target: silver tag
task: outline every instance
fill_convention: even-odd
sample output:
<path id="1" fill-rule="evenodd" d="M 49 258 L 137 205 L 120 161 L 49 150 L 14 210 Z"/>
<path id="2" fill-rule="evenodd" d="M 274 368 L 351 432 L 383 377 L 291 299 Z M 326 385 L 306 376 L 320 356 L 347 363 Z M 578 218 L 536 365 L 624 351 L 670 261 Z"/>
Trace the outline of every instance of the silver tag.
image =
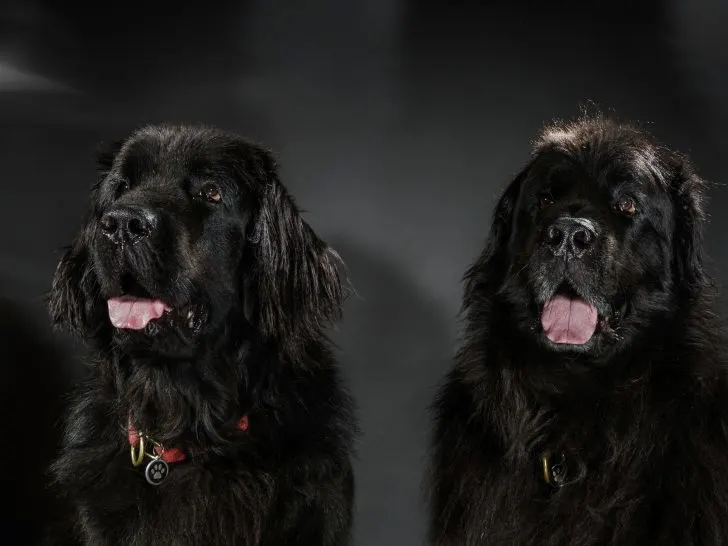
<path id="1" fill-rule="evenodd" d="M 168 464 L 162 458 L 157 458 L 153 460 L 146 466 L 144 474 L 148 483 L 154 486 L 161 484 L 167 477 L 169 470 Z"/>

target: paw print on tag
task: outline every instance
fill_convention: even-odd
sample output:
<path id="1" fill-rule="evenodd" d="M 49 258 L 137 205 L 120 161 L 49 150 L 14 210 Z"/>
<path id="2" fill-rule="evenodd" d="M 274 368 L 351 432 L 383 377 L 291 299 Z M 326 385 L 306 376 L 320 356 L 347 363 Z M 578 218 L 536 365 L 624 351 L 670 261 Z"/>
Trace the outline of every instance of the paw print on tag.
<path id="1" fill-rule="evenodd" d="M 148 464 L 145 470 L 145 477 L 148 483 L 155 486 L 161 484 L 167 476 L 169 468 L 166 462 L 161 459 L 155 459 Z"/>

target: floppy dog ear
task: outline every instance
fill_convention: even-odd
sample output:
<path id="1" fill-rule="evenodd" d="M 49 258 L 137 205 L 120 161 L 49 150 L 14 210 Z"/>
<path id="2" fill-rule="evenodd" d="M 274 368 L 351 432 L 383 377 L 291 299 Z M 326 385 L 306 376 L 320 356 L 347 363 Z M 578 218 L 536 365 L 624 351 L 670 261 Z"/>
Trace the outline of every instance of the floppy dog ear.
<path id="1" fill-rule="evenodd" d="M 268 152 L 258 148 L 256 155 L 256 175 L 259 180 L 265 180 L 249 233 L 244 266 L 247 271 L 246 304 L 253 323 L 262 337 L 295 339 L 300 341 L 318 333 L 325 325 L 340 318 L 343 301 L 343 290 L 338 268 L 342 263 L 337 253 L 318 237 L 313 230 L 301 217 L 295 202 L 280 182 L 274 160 Z"/>
<path id="2" fill-rule="evenodd" d="M 483 251 L 477 260 L 468 270 L 465 275 L 465 295 L 466 301 L 470 301 L 477 293 L 484 290 L 488 293 L 495 291 L 502 281 L 508 269 L 507 247 L 511 237 L 515 207 L 524 181 L 530 168 L 530 163 L 508 185 L 495 206 L 493 213 L 490 231 Z"/>
<path id="3" fill-rule="evenodd" d="M 676 222 L 674 238 L 674 245 L 675 267 L 678 282 L 689 288 L 696 287 L 705 282 L 706 278 L 703 262 L 703 242 L 704 226 L 706 218 L 705 209 L 705 197 L 706 183 L 692 171 L 691 166 L 682 160 L 678 165 L 676 179 L 673 185 L 676 214 Z"/>
<path id="4" fill-rule="evenodd" d="M 89 209 L 81 229 L 76 236 L 72 244 L 67 248 L 56 267 L 50 293 L 46 296 L 53 325 L 57 328 L 67 330 L 84 340 L 94 337 L 104 322 L 104 308 L 98 297 L 100 291 L 97 279 L 90 262 L 88 249 L 92 233 L 90 222 L 97 204 L 99 187 L 112 167 L 113 160 L 122 145 L 122 140 L 107 144 L 103 144 L 96 149 L 97 179 L 91 189 L 88 202 Z"/>
<path id="5" fill-rule="evenodd" d="M 103 317 L 100 310 L 98 301 L 99 289 L 98 283 L 89 261 L 86 228 L 79 233 L 71 246 L 67 249 L 57 265 L 48 299 L 48 305 L 52 321 L 55 327 L 69 331 L 81 339 L 85 340 L 93 336 L 102 323 Z"/>

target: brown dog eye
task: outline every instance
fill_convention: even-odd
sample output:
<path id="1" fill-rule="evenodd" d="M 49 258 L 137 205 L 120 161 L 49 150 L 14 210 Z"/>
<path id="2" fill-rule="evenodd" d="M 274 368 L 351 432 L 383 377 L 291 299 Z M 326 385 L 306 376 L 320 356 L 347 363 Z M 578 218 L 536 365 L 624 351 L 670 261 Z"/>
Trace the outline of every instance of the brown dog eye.
<path id="1" fill-rule="evenodd" d="M 633 216 L 637 211 L 635 203 L 633 199 L 628 197 L 622 197 L 615 205 L 615 209 L 619 212 L 626 215 Z"/>
<path id="2" fill-rule="evenodd" d="M 539 200 L 539 207 L 542 209 L 546 208 L 550 206 L 554 203 L 553 199 L 548 195 L 542 195 Z"/>
<path id="3" fill-rule="evenodd" d="M 130 185 L 128 181 L 124 180 L 120 180 L 116 185 L 114 189 L 114 198 L 118 198 L 124 193 L 130 189 Z"/>
<path id="4" fill-rule="evenodd" d="M 221 201 L 222 195 L 219 189 L 216 185 L 212 184 L 207 184 L 200 190 L 200 196 L 206 200 L 213 203 L 217 203 Z"/>

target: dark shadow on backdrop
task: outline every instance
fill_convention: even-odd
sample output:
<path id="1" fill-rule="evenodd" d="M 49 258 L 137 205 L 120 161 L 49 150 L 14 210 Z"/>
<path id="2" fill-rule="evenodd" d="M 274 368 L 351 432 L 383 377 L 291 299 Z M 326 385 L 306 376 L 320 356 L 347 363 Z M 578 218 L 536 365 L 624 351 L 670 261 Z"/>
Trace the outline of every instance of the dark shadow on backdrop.
<path id="1" fill-rule="evenodd" d="M 71 377 L 69 373 L 68 353 L 51 337 L 49 328 L 30 315 L 27 304 L 23 306 L 7 298 L 0 297 L 0 352 L 2 359 L 0 386 L 0 414 L 2 418 L 3 445 L 0 451 L 0 466 L 3 472 L 3 508 L 0 512 L 0 544 L 32 544 L 39 540 L 55 508 L 48 490 L 45 475 L 47 467 L 56 451 L 65 400 L 64 395 L 70 387 Z M 37 312 L 43 311 L 39 302 Z"/>
<path id="2" fill-rule="evenodd" d="M 334 237 L 329 241 L 347 264 L 350 281 L 356 292 L 347 299 L 343 321 L 333 336 L 340 348 L 340 359 L 348 381 L 357 400 L 363 433 L 358 448 L 358 459 L 355 464 L 357 487 L 356 543 L 362 546 L 381 544 L 417 545 L 424 538 L 424 520 L 421 486 L 429 427 L 428 408 L 436 385 L 449 365 L 451 343 L 447 335 L 454 318 L 445 316 L 436 303 L 393 263 L 385 262 L 376 252 Z"/>

